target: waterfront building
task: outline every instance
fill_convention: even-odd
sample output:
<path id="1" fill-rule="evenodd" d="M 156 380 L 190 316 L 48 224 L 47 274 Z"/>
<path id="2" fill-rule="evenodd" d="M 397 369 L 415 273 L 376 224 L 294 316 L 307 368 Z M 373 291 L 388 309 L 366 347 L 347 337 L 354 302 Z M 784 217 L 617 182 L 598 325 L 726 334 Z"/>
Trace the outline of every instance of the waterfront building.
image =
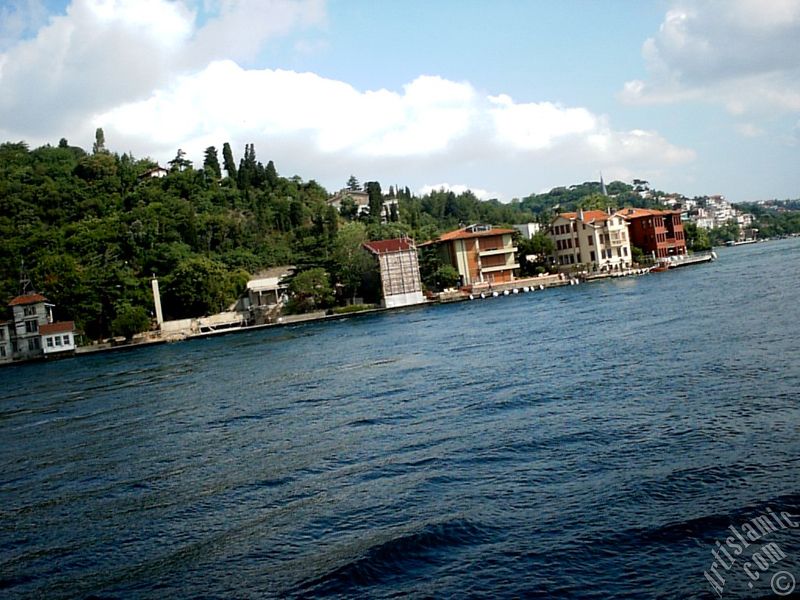
<path id="1" fill-rule="evenodd" d="M 563 213 L 556 216 L 552 221 L 548 230 L 548 234 L 555 244 L 554 259 L 559 270 L 563 272 L 574 271 L 584 271 L 592 273 L 606 273 L 624 270 L 631 267 L 632 261 L 627 222 L 618 213 L 612 214 L 599 210 L 580 210 L 577 212 Z"/>
<path id="2" fill-rule="evenodd" d="M 75 348 L 75 329 L 74 322 L 70 321 L 59 322 L 43 324 L 40 328 L 41 340 L 41 346 L 45 356 L 74 352 Z"/>
<path id="3" fill-rule="evenodd" d="M 626 208 L 618 213 L 628 222 L 628 229 L 631 244 L 639 248 L 647 255 L 656 258 L 687 254 L 687 249 L 680 211 L 667 211 L 636 208 Z"/>
<path id="4" fill-rule="evenodd" d="M 459 273 L 462 286 L 483 283 L 491 284 L 512 282 L 515 278 L 514 270 L 520 268 L 516 258 L 517 247 L 512 243 L 516 229 L 495 228 L 491 225 L 476 224 L 445 233 L 434 240 L 423 245 L 436 246 L 444 263 L 452 265 Z"/>
<path id="5" fill-rule="evenodd" d="M 414 241 L 408 238 L 392 239 L 367 242 L 364 246 L 378 261 L 380 271 L 382 294 L 382 305 L 387 308 L 391 308 L 424 303 L 417 251 Z"/>
<path id="6" fill-rule="evenodd" d="M 61 342 L 57 351 L 75 351 L 75 330 L 73 322 L 53 322 L 53 305 L 43 295 L 33 292 L 27 292 L 12 299 L 8 305 L 11 310 L 12 317 L 10 321 L 0 324 L 0 362 L 21 361 L 39 358 L 51 353 L 45 350 L 49 339 L 52 344 L 53 354 L 56 350 L 55 336 L 57 332 Z M 69 348 L 64 348 L 65 337 Z"/>

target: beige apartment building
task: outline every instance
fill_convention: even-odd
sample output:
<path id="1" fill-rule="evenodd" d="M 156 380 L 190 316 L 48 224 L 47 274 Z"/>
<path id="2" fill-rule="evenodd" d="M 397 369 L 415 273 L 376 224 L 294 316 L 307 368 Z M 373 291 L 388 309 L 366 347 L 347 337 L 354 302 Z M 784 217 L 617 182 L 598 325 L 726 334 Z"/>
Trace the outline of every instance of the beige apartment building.
<path id="1" fill-rule="evenodd" d="M 555 243 L 554 259 L 560 271 L 564 272 L 577 271 L 585 271 L 591 273 L 609 273 L 630 268 L 632 263 L 628 224 L 620 214 L 594 210 L 580 211 L 570 213 L 563 213 L 554 218 L 548 230 L 548 234 Z"/>

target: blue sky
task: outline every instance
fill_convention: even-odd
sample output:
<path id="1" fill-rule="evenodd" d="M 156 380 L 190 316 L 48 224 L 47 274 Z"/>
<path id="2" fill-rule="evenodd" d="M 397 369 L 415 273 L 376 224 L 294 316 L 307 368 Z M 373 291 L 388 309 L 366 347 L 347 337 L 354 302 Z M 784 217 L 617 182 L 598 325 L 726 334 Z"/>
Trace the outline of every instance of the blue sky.
<path id="1" fill-rule="evenodd" d="M 587 180 L 644 178 L 658 189 L 696 195 L 721 193 L 733 201 L 800 197 L 800 62 L 800 0 L 518 1 L 207 0 L 12 0 L 0 3 L 0 139 L 55 144 L 61 137 L 90 148 L 96 126 L 103 127 L 110 149 L 167 162 L 181 147 L 199 165 L 204 147 L 229 141 L 238 155 L 252 141 L 260 161 L 274 160 L 280 173 L 317 180 L 331 190 L 341 187 L 350 175 L 422 191 L 443 186 L 505 200 Z"/>

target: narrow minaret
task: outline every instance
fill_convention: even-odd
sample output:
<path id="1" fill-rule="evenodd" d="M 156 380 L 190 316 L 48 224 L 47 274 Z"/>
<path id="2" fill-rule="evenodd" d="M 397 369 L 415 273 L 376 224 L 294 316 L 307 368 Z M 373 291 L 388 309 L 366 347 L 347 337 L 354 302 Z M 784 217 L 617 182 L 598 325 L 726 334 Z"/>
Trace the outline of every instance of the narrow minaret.
<path id="1" fill-rule="evenodd" d="M 606 196 L 607 198 L 608 194 L 603 178 L 602 173 L 601 171 L 600 176 L 600 181 L 601 191 L 602 195 Z"/>
<path id="2" fill-rule="evenodd" d="M 163 325 L 163 318 L 162 311 L 159 288 L 158 280 L 153 275 L 151 282 L 155 308 L 156 318 L 159 328 Z"/>

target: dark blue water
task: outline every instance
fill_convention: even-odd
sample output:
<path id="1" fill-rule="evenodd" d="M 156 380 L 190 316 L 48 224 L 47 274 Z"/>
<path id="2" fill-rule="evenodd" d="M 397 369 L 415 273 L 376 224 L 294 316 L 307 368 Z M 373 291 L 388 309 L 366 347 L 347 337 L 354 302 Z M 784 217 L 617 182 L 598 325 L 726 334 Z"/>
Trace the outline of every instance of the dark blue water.
<path id="1" fill-rule="evenodd" d="M 720 262 L 665 273 L 509 297 L 270 330 L 0 370 L 0 595 L 11 597 L 359 597 L 713 598 L 703 572 L 710 568 L 715 541 L 725 539 L 728 525 L 742 523 L 770 509 L 800 513 L 800 239 L 721 250 Z M 773 533 L 788 557 L 780 564 L 800 579 L 800 529 Z M 751 591 L 745 579 L 729 576 L 723 597 L 770 597 L 769 571 Z"/>

